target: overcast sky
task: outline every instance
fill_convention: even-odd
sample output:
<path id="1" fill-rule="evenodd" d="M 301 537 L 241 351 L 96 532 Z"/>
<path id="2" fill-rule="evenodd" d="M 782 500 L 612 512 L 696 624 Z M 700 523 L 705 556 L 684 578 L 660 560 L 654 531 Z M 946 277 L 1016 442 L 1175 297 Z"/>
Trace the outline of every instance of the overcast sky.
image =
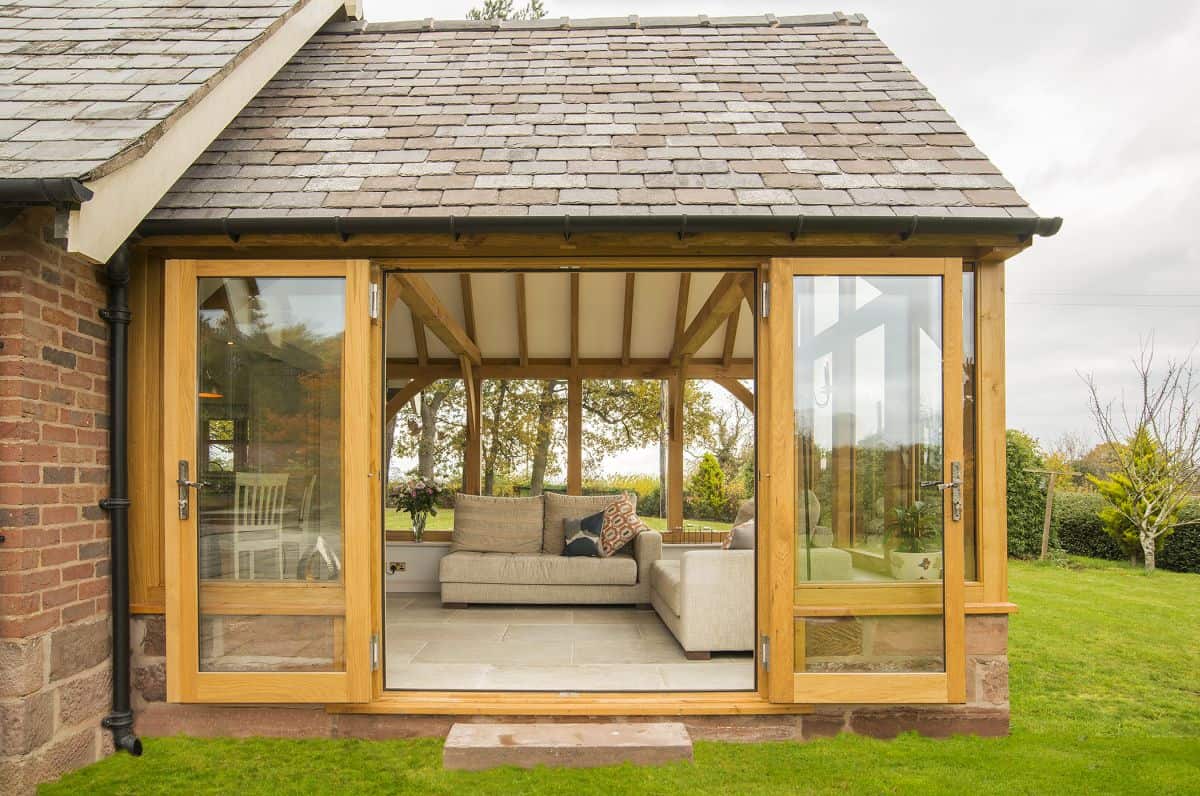
<path id="1" fill-rule="evenodd" d="M 1062 231 L 1010 261 L 1008 280 L 1008 423 L 1051 443 L 1066 431 L 1094 437 L 1087 415 L 1085 390 L 1076 371 L 1094 372 L 1113 394 L 1132 387 L 1130 363 L 1142 338 L 1153 335 L 1160 356 L 1186 354 L 1200 339 L 1200 3 L 1190 0 L 1133 3 L 1006 0 L 1002 2 L 861 2 L 839 8 L 820 4 L 755 5 L 689 0 L 544 0 L 550 16 L 685 15 L 799 14 L 837 10 L 865 13 L 875 31 L 917 75 L 1040 214 L 1065 218 Z M 435 5 L 404 0 L 365 0 L 367 20 L 463 17 L 473 3 L 450 0 Z"/>

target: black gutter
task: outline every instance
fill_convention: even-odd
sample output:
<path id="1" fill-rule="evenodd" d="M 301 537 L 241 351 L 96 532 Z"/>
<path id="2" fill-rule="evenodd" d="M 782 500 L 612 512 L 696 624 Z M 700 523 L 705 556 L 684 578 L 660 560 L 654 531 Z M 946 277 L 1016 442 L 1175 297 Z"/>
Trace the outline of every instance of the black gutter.
<path id="1" fill-rule="evenodd" d="M 130 277 L 128 244 L 123 244 L 108 261 L 106 271 L 108 286 L 108 306 L 99 313 L 109 326 L 110 449 L 109 453 L 110 493 L 99 505 L 110 514 L 110 539 L 112 611 L 112 710 L 102 721 L 102 725 L 111 731 L 115 747 L 140 757 L 143 746 L 133 730 L 133 713 L 131 707 L 131 644 L 130 633 L 128 517 L 130 505 L 128 494 L 127 429 L 127 328 L 132 318 L 126 294 Z"/>
<path id="2" fill-rule="evenodd" d="M 47 205 L 59 207 L 76 207 L 92 198 L 94 193 L 76 178 L 15 178 L 13 179 L 0 179 L 0 207 Z"/>
<path id="3" fill-rule="evenodd" d="M 1036 235 L 1050 237 L 1061 229 L 1062 218 L 1035 218 L 918 216 L 728 215 L 477 216 L 377 217 L 303 217 L 199 219 L 156 219 L 143 221 L 138 228 L 139 237 L 178 235 L 222 235 L 236 242 L 244 235 L 337 234 L 345 241 L 358 234 L 447 234 L 456 239 L 465 234 L 510 233 L 560 233 L 567 239 L 578 233 L 619 233 L 660 232 L 676 234 L 680 239 L 704 233 L 741 232 L 784 233 L 796 240 L 807 233 L 859 233 L 892 234 L 905 241 L 915 235 L 1010 235 L 1024 240 Z"/>

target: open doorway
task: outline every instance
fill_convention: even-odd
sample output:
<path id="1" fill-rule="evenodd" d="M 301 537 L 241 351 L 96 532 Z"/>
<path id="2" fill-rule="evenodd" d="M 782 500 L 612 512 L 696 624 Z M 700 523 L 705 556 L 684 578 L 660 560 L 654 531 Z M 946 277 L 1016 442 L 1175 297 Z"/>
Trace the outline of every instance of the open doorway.
<path id="1" fill-rule="evenodd" d="M 755 689 L 756 599 L 753 271 L 636 271 L 565 269 L 548 272 L 393 272 L 386 277 L 384 459 L 384 687 L 399 690 L 662 691 L 730 691 Z"/>

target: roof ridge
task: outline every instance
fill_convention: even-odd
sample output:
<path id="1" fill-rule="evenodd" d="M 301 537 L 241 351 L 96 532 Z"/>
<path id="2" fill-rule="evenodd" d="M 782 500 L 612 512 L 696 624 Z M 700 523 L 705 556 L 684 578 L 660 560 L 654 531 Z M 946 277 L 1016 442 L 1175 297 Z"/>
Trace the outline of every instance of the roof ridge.
<path id="1" fill-rule="evenodd" d="M 650 29 L 696 27 L 804 27 L 867 26 L 867 18 L 861 13 L 846 14 L 836 11 L 831 13 L 780 16 L 769 14 L 743 16 L 711 17 L 704 15 L 673 17 L 645 17 L 638 15 L 575 19 L 564 17 L 523 20 L 426 19 L 372 23 L 367 21 L 331 23 L 324 28 L 324 32 L 367 32 L 376 33 L 399 32 L 481 32 L 551 30 Z"/>

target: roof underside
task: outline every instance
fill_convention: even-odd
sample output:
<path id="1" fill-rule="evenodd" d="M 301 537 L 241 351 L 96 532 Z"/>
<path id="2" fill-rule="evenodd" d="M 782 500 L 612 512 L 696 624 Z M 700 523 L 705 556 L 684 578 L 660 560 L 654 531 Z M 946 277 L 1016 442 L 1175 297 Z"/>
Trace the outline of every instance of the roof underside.
<path id="1" fill-rule="evenodd" d="M 293 0 L 17 0 L 0 5 L 0 179 L 94 178 L 123 164 L 160 134 L 173 117 L 197 100 L 252 44 L 260 40 L 302 2 Z"/>
<path id="2" fill-rule="evenodd" d="M 675 338 L 675 314 L 680 286 L 680 272 L 637 272 L 631 315 L 630 358 L 669 361 Z M 525 284 L 528 358 L 563 360 L 571 356 L 570 273 L 523 273 Z M 585 359 L 618 359 L 622 358 L 626 272 L 578 272 L 580 294 L 587 304 L 579 323 L 579 357 Z M 470 276 L 474 298 L 475 339 L 485 360 L 516 359 L 520 354 L 517 275 L 510 273 L 474 273 Z M 391 359 L 413 360 L 417 355 L 411 312 L 401 299 L 387 309 L 386 355 Z M 449 315 L 460 327 L 467 327 L 459 273 L 431 273 L 422 275 Z M 689 277 L 685 326 L 692 322 L 725 273 L 713 271 L 695 271 Z M 742 301 L 732 356 L 747 359 L 754 356 L 753 314 Z M 721 330 L 711 336 L 695 354 L 695 358 L 721 358 L 726 334 L 722 323 Z M 427 332 L 428 355 L 433 359 L 457 357 L 436 335 Z"/>
<path id="3" fill-rule="evenodd" d="M 151 214 L 151 219 L 325 216 L 405 216 L 702 214 L 912 216 L 1027 218 L 1035 214 L 929 93 L 857 16 L 826 15 L 802 18 L 550 21 L 498 27 L 468 23 L 332 24 L 311 40 L 220 136 Z"/>

